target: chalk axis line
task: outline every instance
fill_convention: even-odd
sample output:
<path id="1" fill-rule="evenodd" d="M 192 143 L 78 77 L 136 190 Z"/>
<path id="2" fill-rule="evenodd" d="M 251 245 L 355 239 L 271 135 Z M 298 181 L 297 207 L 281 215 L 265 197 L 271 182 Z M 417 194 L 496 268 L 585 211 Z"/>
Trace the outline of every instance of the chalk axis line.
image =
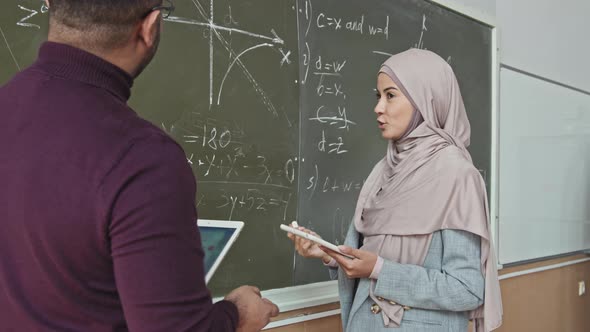
<path id="1" fill-rule="evenodd" d="M 210 0 L 210 6 L 208 14 L 202 5 L 196 0 L 191 0 L 200 17 L 204 21 L 200 21 L 176 16 L 171 16 L 165 19 L 166 22 L 200 26 L 209 29 L 209 108 L 214 104 L 220 105 L 221 101 L 221 95 L 225 81 L 232 68 L 236 65 L 240 68 L 259 96 L 267 109 L 274 117 L 278 117 L 278 111 L 267 94 L 244 64 L 241 59 L 245 54 L 256 49 L 264 47 L 275 48 L 281 57 L 280 65 L 291 64 L 289 57 L 292 51 L 285 51 L 283 47 L 285 43 L 283 39 L 278 36 L 274 29 L 271 29 L 271 36 L 264 35 L 240 29 L 227 27 L 216 24 L 213 20 L 214 16 L 214 1 Z M 216 99 L 214 96 L 213 78 L 214 58 L 214 36 L 225 50 L 230 54 L 232 60 L 227 69 L 219 86 Z M 248 48 L 238 54 L 231 48 L 230 44 L 220 32 L 228 32 L 232 34 L 238 34 L 258 39 L 264 42 Z M 43 4 L 39 11 L 27 8 L 21 5 L 16 6 L 28 15 L 18 21 L 16 25 L 26 28 L 40 29 L 40 26 L 29 22 L 33 17 L 40 13 L 45 14 L 48 10 Z M 15 64 L 20 72 L 21 68 L 8 42 L 3 30 L 0 29 L 0 34 L 6 45 Z M 285 113 L 284 116 L 288 123 L 289 127 L 292 125 Z"/>
<path id="2" fill-rule="evenodd" d="M 265 106 L 274 117 L 278 117 L 278 111 L 266 93 L 241 60 L 243 56 L 251 51 L 264 47 L 276 48 L 281 55 L 281 66 L 285 63 L 291 64 L 289 59 L 290 51 L 285 52 L 282 47 L 285 43 L 283 39 L 278 36 L 274 29 L 271 29 L 271 36 L 255 33 L 240 29 L 227 27 L 216 24 L 213 20 L 214 15 L 214 1 L 210 0 L 210 6 L 208 14 L 202 5 L 197 0 L 191 0 L 202 21 L 175 16 L 170 16 L 164 20 L 168 22 L 199 26 L 209 29 L 209 106 L 221 104 L 221 96 L 224 84 L 229 73 L 235 65 L 240 68 L 246 77 L 260 97 Z M 219 86 L 216 98 L 214 96 L 213 78 L 214 64 L 213 49 L 215 48 L 213 35 L 221 45 L 231 56 L 232 60 L 227 69 Z M 238 53 L 233 50 L 228 42 L 221 32 L 226 32 L 238 34 L 258 39 L 264 42 L 252 46 Z"/>

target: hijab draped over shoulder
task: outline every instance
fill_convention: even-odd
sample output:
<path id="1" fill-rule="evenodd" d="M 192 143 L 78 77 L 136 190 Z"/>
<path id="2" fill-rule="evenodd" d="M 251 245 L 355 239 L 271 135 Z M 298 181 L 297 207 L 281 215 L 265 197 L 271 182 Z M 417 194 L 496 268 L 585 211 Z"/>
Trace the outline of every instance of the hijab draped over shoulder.
<path id="1" fill-rule="evenodd" d="M 462 230 L 478 235 L 481 239 L 481 269 L 485 279 L 485 297 L 484 304 L 470 313 L 477 331 L 490 331 L 498 327 L 502 320 L 502 308 L 496 261 L 490 238 L 487 198 L 484 181 L 473 164 L 467 148 L 470 142 L 470 126 L 457 80 L 449 64 L 433 52 L 417 49 L 411 49 L 391 57 L 382 65 L 380 72 L 389 76 L 409 100 L 414 108 L 414 115 L 406 133 L 396 141 L 390 141 L 386 155 L 373 169 L 362 188 L 356 208 L 353 222 L 356 228 L 364 237 L 362 249 L 374 252 L 385 259 L 404 264 L 423 265 L 433 232 L 447 229 Z M 402 306 L 375 299 L 372 282 L 371 297 L 381 306 L 385 326 L 398 327 L 403 317 Z"/>

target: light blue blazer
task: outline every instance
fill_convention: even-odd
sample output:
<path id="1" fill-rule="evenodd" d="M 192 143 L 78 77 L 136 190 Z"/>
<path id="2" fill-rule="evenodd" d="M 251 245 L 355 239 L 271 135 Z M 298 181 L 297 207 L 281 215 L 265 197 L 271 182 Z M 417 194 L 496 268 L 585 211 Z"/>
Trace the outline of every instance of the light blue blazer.
<path id="1" fill-rule="evenodd" d="M 370 309 L 374 303 L 369 296 L 370 279 L 349 279 L 338 268 L 330 269 L 331 278 L 339 280 L 339 294 L 342 314 L 341 315 L 344 332 L 364 332 L 385 331 L 389 332 L 430 331 L 467 331 L 468 326 L 469 312 L 483 304 L 484 294 L 484 277 L 481 271 L 480 242 L 479 236 L 461 230 L 442 230 L 434 233 L 425 261 L 424 266 L 401 264 L 385 260 L 374 290 L 375 295 L 411 308 L 405 311 L 400 328 L 385 328 L 381 312 L 375 315 Z M 352 224 L 349 229 L 344 245 L 358 249 L 360 236 Z"/>

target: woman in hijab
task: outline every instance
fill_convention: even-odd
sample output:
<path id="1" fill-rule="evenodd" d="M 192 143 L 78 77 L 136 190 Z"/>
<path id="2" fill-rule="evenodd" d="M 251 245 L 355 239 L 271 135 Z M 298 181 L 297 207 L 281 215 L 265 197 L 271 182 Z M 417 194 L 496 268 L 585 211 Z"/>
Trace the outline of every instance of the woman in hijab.
<path id="1" fill-rule="evenodd" d="M 382 137 L 389 142 L 386 155 L 374 168 L 367 179 L 359 196 L 353 221 L 341 251 L 356 258 L 351 260 L 302 238 L 290 235 L 300 256 L 320 258 L 330 269 L 333 277 L 338 276 L 343 328 L 347 331 L 406 331 L 465 331 L 471 318 L 477 331 L 490 331 L 501 325 L 502 308 L 496 263 L 490 237 L 485 185 L 467 150 L 470 139 L 470 127 L 456 78 L 450 66 L 436 54 L 427 50 L 411 49 L 391 57 L 382 65 L 377 78 L 377 104 L 374 110 Z M 314 233 L 302 227 L 304 231 Z"/>

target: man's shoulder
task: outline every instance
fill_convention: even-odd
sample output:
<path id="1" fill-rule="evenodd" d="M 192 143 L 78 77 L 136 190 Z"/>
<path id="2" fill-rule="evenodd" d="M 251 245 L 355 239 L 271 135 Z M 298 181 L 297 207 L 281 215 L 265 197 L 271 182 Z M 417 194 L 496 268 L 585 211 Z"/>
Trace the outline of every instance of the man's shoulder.
<path id="1" fill-rule="evenodd" d="M 63 130 L 67 131 L 69 136 L 81 138 L 81 142 L 88 142 L 89 147 L 97 149 L 101 154 L 105 154 L 105 149 L 113 151 L 125 148 L 138 141 L 176 143 L 164 130 L 143 118 L 124 100 L 102 88 L 85 83 L 53 76 L 48 76 L 39 93 L 38 103 L 46 102 L 47 107 L 54 118 L 48 120 L 56 127 L 59 121 L 64 121 Z M 59 99 L 54 98 L 53 95 L 60 95 Z"/>
<path id="2" fill-rule="evenodd" d="M 97 137 L 102 137 L 98 151 L 112 151 L 111 157 L 115 163 L 131 153 L 137 154 L 137 150 L 142 151 L 146 158 L 155 161 L 166 157 L 171 162 L 175 160 L 182 160 L 186 163 L 184 152 L 181 146 L 170 136 L 165 131 L 139 116 L 129 108 L 127 114 L 118 118 L 105 120 L 98 126 L 94 128 Z"/>
<path id="3" fill-rule="evenodd" d="M 104 89 L 81 82 L 49 74 L 33 66 L 16 75 L 14 79 L 0 90 L 0 105 L 6 105 L 4 117 L 13 120 L 13 127 L 19 127 L 18 123 L 25 121 L 29 129 L 20 133 L 22 140 L 28 139 L 32 141 L 43 139 L 42 145 L 50 146 L 55 155 L 65 156 L 65 162 L 78 165 L 77 160 L 86 160 L 81 166 L 86 168 L 81 171 L 100 177 L 129 153 L 138 149 L 149 150 L 151 159 L 162 158 L 157 156 L 164 155 L 175 160 L 185 160 L 183 151 L 179 144 L 163 130 L 140 116 L 123 100 Z"/>

